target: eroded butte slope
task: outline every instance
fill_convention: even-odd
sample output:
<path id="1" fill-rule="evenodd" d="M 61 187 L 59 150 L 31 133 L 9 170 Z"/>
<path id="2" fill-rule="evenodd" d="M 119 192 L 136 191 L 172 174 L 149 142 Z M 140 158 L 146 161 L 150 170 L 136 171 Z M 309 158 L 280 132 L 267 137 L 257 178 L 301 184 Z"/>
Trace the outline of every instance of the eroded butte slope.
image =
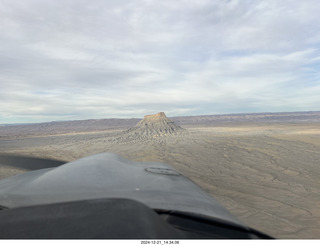
<path id="1" fill-rule="evenodd" d="M 187 131 L 181 127 L 177 125 L 168 118 L 166 116 L 164 112 L 160 112 L 153 115 L 146 115 L 143 120 L 139 121 L 135 126 L 123 132 L 120 137 L 122 140 L 139 140 L 158 139 L 164 136 L 177 135 L 183 135 L 187 133 Z"/>

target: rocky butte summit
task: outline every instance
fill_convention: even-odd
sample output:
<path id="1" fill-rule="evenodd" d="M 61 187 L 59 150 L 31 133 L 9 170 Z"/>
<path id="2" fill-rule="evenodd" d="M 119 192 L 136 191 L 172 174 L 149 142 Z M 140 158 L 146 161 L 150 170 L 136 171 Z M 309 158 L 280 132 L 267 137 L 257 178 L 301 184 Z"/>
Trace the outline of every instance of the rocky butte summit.
<path id="1" fill-rule="evenodd" d="M 159 112 L 159 113 L 152 115 L 148 115 L 144 116 L 144 119 L 138 122 L 134 127 L 129 129 L 125 131 L 123 136 L 127 138 L 134 139 L 158 138 L 159 137 L 170 135 L 185 134 L 186 130 L 179 126 L 175 125 L 175 123 L 168 118 L 166 116 L 164 112 Z"/>

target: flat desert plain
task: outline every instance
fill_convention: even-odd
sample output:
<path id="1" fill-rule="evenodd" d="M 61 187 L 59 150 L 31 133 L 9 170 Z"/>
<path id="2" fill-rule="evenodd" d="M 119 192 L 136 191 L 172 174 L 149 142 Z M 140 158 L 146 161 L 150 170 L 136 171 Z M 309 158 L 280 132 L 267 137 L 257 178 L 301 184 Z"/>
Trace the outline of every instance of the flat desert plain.
<path id="1" fill-rule="evenodd" d="M 263 122 L 256 123 L 248 121 L 240 123 L 233 122 L 202 125 L 187 125 L 179 124 L 188 132 L 184 134 L 168 135 L 146 139 L 127 139 L 122 133 L 124 129 L 119 128 L 115 129 L 83 130 L 82 132 L 44 133 L 36 135 L 9 135 L 0 137 L 0 154 L 19 155 L 54 159 L 68 162 L 86 156 L 102 152 L 112 152 L 134 161 L 154 161 L 168 163 L 200 186 L 209 193 L 243 223 L 277 238 L 288 239 L 320 239 L 320 126 L 319 122 Z M 0 165 L 0 179 L 27 171 L 22 167 L 15 167 L 8 165 L 3 161 Z"/>

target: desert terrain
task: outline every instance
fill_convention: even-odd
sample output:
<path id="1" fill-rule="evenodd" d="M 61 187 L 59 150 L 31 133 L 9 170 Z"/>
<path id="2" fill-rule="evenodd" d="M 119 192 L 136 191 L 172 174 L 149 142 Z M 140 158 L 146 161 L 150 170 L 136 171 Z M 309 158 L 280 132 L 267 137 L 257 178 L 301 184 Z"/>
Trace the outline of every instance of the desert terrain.
<path id="1" fill-rule="evenodd" d="M 168 163 L 200 186 L 209 193 L 243 223 L 277 238 L 288 239 L 320 239 L 320 231 L 320 112 L 303 112 L 299 113 L 268 113 L 188 117 L 172 117 L 173 125 L 165 119 L 146 118 L 147 122 L 141 123 L 139 119 L 108 119 L 59 122 L 25 125 L 0 125 L 0 179 L 31 170 L 23 167 L 23 163 L 14 166 L 6 161 L 6 156 L 13 155 L 53 159 L 60 162 L 67 162 L 86 156 L 102 152 L 112 152 L 135 161 L 154 161 Z"/>

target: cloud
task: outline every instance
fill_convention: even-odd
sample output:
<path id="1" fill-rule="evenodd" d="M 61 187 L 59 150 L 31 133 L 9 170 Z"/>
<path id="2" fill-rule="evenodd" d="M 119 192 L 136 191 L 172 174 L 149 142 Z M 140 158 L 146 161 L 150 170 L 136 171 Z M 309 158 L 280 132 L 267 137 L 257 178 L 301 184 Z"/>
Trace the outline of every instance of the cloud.
<path id="1" fill-rule="evenodd" d="M 250 0 L 234 1 L 183 1 L 126 1 L 78 0 L 52 1 L 28 0 L 23 2 L 0 0 L 0 7 L 0 121 L 7 122 L 116 117 L 138 117 L 158 111 L 166 111 L 168 115 L 177 115 L 298 110 L 316 110 L 319 103 L 319 58 L 320 28 L 319 23 L 320 2 L 316 0 L 300 1 L 256 1 Z"/>

